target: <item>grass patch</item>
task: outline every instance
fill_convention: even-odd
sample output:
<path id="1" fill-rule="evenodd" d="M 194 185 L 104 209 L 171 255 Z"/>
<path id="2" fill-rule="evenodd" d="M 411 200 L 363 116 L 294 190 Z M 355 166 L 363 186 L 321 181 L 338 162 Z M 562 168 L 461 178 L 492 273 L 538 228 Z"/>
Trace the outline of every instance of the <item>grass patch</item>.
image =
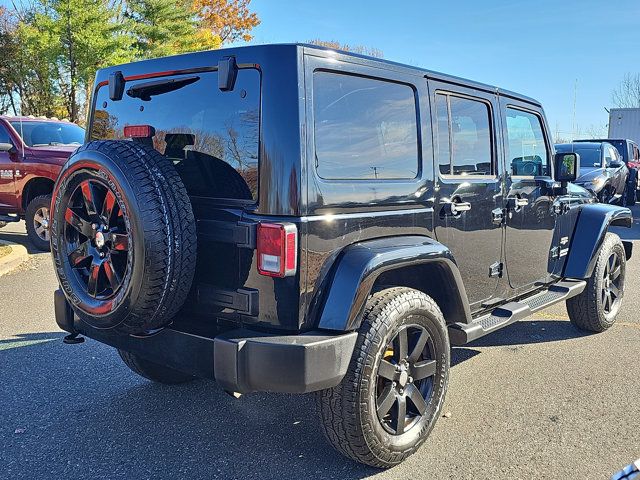
<path id="1" fill-rule="evenodd" d="M 0 245 L 0 258 L 1 258 L 11 253 L 11 247 L 2 245 Z"/>

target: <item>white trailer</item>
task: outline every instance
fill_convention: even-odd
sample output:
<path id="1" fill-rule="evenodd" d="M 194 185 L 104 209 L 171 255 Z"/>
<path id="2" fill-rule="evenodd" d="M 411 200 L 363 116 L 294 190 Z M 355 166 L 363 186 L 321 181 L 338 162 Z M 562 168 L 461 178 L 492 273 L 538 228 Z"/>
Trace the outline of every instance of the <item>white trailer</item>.
<path id="1" fill-rule="evenodd" d="M 631 139 L 640 145 L 640 108 L 611 108 L 609 116 L 608 138 L 613 139 Z"/>

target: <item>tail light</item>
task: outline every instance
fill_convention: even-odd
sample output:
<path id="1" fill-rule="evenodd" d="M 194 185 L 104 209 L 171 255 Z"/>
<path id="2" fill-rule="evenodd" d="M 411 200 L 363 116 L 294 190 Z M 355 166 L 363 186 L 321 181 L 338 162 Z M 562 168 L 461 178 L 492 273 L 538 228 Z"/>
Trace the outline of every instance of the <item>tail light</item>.
<path id="1" fill-rule="evenodd" d="M 124 127 L 124 136 L 127 138 L 149 138 L 155 136 L 155 128 L 150 125 L 128 125 Z"/>
<path id="2" fill-rule="evenodd" d="M 257 231 L 257 240 L 258 270 L 260 274 L 269 276 L 280 277 L 285 277 L 295 275 L 297 268 L 297 229 L 295 225 L 290 223 L 259 223 Z"/>

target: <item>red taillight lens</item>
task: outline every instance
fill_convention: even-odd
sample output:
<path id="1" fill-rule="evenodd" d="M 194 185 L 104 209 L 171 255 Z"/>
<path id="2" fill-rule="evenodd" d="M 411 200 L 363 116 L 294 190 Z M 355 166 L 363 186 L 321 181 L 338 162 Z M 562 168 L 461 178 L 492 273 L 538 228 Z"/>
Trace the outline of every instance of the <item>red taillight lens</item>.
<path id="1" fill-rule="evenodd" d="M 257 238 L 258 270 L 260 274 L 271 276 L 282 277 L 291 276 L 295 274 L 297 269 L 297 227 L 293 224 L 278 224 L 258 223 Z"/>
<path id="2" fill-rule="evenodd" d="M 128 125 L 124 127 L 124 136 L 127 138 L 149 138 L 155 136 L 155 129 L 150 125 Z"/>

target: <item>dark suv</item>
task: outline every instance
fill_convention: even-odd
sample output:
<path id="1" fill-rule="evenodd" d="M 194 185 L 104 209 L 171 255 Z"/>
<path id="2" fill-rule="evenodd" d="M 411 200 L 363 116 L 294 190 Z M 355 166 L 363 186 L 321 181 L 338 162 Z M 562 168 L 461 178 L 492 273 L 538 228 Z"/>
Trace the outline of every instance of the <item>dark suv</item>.
<path id="1" fill-rule="evenodd" d="M 541 105 L 533 99 L 478 83 L 391 62 L 305 45 L 268 45 L 204 52 L 119 66 L 97 72 L 86 144 L 73 154 L 57 180 L 52 207 L 52 251 L 61 289 L 55 293 L 56 318 L 69 344 L 81 341 L 84 335 L 115 347 L 132 371 L 157 382 L 177 383 L 200 377 L 215 379 L 224 389 L 235 394 L 257 391 L 315 393 L 327 439 L 343 454 L 371 466 L 386 467 L 399 463 L 422 444 L 439 417 L 448 383 L 451 345 L 464 345 L 554 303 L 566 300 L 571 321 L 580 329 L 601 332 L 613 325 L 624 295 L 625 265 L 632 247 L 607 230 L 612 225 L 631 226 L 631 212 L 627 208 L 597 204 L 566 184 L 576 176 L 577 154 L 555 155 Z"/>

